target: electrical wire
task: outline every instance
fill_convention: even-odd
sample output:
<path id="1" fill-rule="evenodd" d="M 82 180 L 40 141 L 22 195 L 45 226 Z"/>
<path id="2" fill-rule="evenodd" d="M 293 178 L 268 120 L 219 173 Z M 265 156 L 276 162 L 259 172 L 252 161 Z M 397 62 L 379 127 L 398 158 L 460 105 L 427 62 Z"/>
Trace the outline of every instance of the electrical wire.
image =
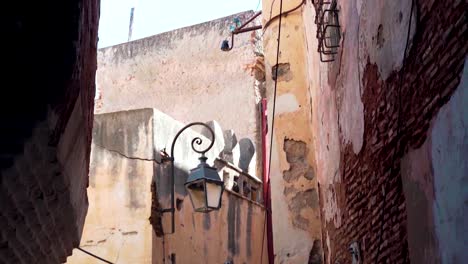
<path id="1" fill-rule="evenodd" d="M 110 264 L 115 264 L 98 256 L 83 249 L 79 247 L 77 247 L 77 249 L 97 259 L 102 261 L 103 262 Z"/>
<path id="2" fill-rule="evenodd" d="M 396 99 L 398 104 L 397 107 L 398 110 L 397 115 L 397 125 L 395 137 L 398 141 L 401 131 L 400 132 L 401 125 L 401 90 L 403 83 L 403 75 L 406 64 L 407 54 L 409 45 L 409 41 L 411 32 L 411 26 L 413 15 L 413 11 L 415 3 L 415 0 L 412 0 L 411 3 L 410 14 L 408 26 L 407 35 L 403 59 L 401 72 L 399 76 L 398 95 Z M 383 234 L 384 218 L 386 208 L 388 187 L 387 181 L 384 186 L 384 195 L 383 206 L 381 215 L 382 215 L 379 232 L 379 236 L 377 252 L 375 259 L 375 263 L 378 263 L 378 259 L 380 255 L 381 251 L 381 246 L 383 238 Z M 397 157 L 398 147 L 393 154 L 393 164 L 395 164 Z M 391 169 L 393 170 L 393 166 Z"/>
<path id="3" fill-rule="evenodd" d="M 272 19 L 270 14 L 270 19 L 266 22 L 263 28 L 264 32 L 266 30 L 273 21 L 279 18 L 281 19 L 281 16 L 287 15 L 292 12 L 293 12 L 298 9 L 307 2 L 305 1 L 307 0 L 302 0 L 302 2 L 297 6 L 289 10 L 282 13 L 282 8 L 280 8 L 280 14 L 276 15 Z"/>
<path id="4" fill-rule="evenodd" d="M 260 5 L 262 0 L 259 0 L 257 6 L 254 11 L 257 11 Z"/>
<path id="5" fill-rule="evenodd" d="M 267 181 L 268 187 L 267 189 L 269 193 L 271 189 L 270 181 L 271 169 L 272 150 L 273 142 L 274 129 L 276 104 L 277 90 L 278 77 L 279 59 L 280 50 L 281 30 L 281 26 L 283 13 L 282 10 L 283 6 L 283 2 L 284 1 L 280 0 L 280 10 L 279 15 L 275 16 L 275 18 L 279 16 L 279 20 L 278 31 L 276 60 L 275 71 L 275 77 L 273 101 L 272 118 L 271 132 L 269 150 L 268 176 L 268 183 Z M 261 264 L 263 263 L 263 254 L 265 235 L 265 227 L 263 231 L 262 245 Z M 272 213 L 270 212 L 268 206 L 265 209 L 265 221 L 268 221 L 267 215 Z M 270 263 L 273 263 L 273 260 L 269 260 Z M 274 20 L 271 18 L 270 22 Z M 265 27 L 266 29 L 266 24 Z"/>

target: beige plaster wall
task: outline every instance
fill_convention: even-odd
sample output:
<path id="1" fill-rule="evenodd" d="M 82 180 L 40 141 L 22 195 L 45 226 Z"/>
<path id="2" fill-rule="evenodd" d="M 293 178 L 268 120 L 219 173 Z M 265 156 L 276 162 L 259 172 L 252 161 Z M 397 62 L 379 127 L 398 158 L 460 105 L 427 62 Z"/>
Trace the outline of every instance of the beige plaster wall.
<path id="1" fill-rule="evenodd" d="M 321 260 L 320 249 L 316 247 L 312 250 L 314 243 L 318 246 L 321 240 L 320 217 L 318 199 L 317 181 L 314 168 L 313 138 L 311 123 L 311 110 L 309 89 L 307 79 L 306 58 L 307 54 L 302 15 L 302 8 L 282 18 L 279 63 L 284 65 L 279 68 L 277 88 L 277 97 L 274 128 L 272 125 L 274 85 L 272 77 L 272 68 L 276 63 L 278 28 L 278 18 L 265 29 L 264 40 L 266 82 L 269 114 L 269 129 L 274 133 L 273 138 L 271 169 L 271 184 L 274 250 L 276 255 L 275 263 L 308 263 L 310 257 L 318 255 Z M 279 1 L 264 0 L 262 4 L 263 8 L 263 24 L 279 13 Z M 301 1 L 283 1 L 283 11 L 296 7 Z"/>
<path id="2" fill-rule="evenodd" d="M 247 137 L 257 144 L 260 138 L 257 126 L 259 119 L 256 106 L 260 99 L 254 85 L 255 79 L 244 67 L 254 60 L 254 46 L 250 32 L 236 35 L 234 48 L 227 53 L 220 50 L 222 40 L 230 39 L 229 26 L 235 16 L 239 16 L 242 22 L 253 16 L 253 10 L 243 13 L 180 29 L 119 45 L 100 49 L 98 53 L 97 87 L 100 98 L 97 103 L 96 113 L 104 113 L 124 110 L 146 108 L 155 108 L 184 123 L 214 120 L 218 121 L 224 130 L 233 129 L 239 138 Z M 242 120 L 241 126 L 238 120 Z"/>
<path id="3" fill-rule="evenodd" d="M 152 109 L 113 113 L 95 116 L 88 193 L 89 205 L 80 246 L 84 249 L 114 263 L 151 263 L 152 255 L 152 228 L 148 220 L 151 208 L 151 197 L 150 186 L 153 175 L 153 161 L 143 159 L 151 159 L 153 155 L 152 132 Z M 102 262 L 74 248 L 73 255 L 68 258 L 67 263 L 92 264 Z"/>
<path id="4" fill-rule="evenodd" d="M 175 255 L 175 263 L 192 263 L 196 264 L 213 263 L 268 263 L 268 258 L 266 238 L 266 233 L 264 228 L 265 212 L 262 206 L 230 191 L 224 191 L 221 210 L 206 214 L 194 213 L 189 196 L 177 196 L 184 201 L 176 211 L 176 224 L 175 234 L 169 234 L 162 237 L 153 236 L 153 263 L 169 263 L 173 254 Z M 170 232 L 170 218 L 168 214 L 163 220 L 163 229 Z"/>
<path id="5" fill-rule="evenodd" d="M 161 228 L 165 235 L 158 237 L 153 235 L 153 263 L 170 263 L 171 256 L 175 253 L 175 263 L 223 263 L 231 261 L 235 263 L 267 263 L 268 259 L 266 247 L 265 212 L 263 206 L 231 192 L 225 191 L 223 195 L 221 209 L 207 214 L 195 213 L 189 197 L 185 191 L 184 184 L 188 176 L 188 171 L 198 165 L 198 154 L 189 149 L 193 138 L 200 137 L 203 141 L 203 145 L 196 148 L 201 149 L 208 144 L 209 140 L 197 132 L 199 127 L 194 126 L 193 130 L 189 129 L 181 133 L 174 148 L 175 170 L 175 191 L 177 208 L 175 214 L 175 233 L 171 235 L 171 217 L 169 213 L 163 214 L 161 218 Z M 165 148 L 169 151 L 174 135 L 185 125 L 160 112 L 154 110 L 154 149 L 159 150 Z M 155 166 L 154 180 L 156 187 L 157 199 L 161 208 L 170 208 L 170 164 L 165 162 Z M 224 147 L 219 145 L 215 142 L 214 146 L 206 154 L 209 164 L 213 165 L 213 161 Z M 160 154 L 156 151 L 156 155 Z"/>
<path id="6" fill-rule="evenodd" d="M 175 150 L 176 169 L 175 180 L 175 191 L 178 202 L 176 213 L 176 234 L 157 237 L 149 220 L 152 204 L 151 184 L 154 180 L 161 207 L 167 208 L 170 196 L 169 175 L 170 164 L 160 162 L 160 150 L 170 144 L 175 135 L 184 124 L 154 109 L 141 109 L 96 115 L 94 125 L 89 185 L 88 189 L 89 207 L 80 247 L 114 263 L 170 263 L 170 257 L 175 254 L 177 263 L 223 263 L 228 260 L 237 263 L 268 263 L 268 256 L 266 248 L 265 213 L 263 206 L 237 194 L 225 190 L 220 211 L 207 214 L 195 213 L 183 186 L 189 169 L 198 165 L 198 154 L 189 150 L 192 139 L 196 136 L 201 137 L 205 145 L 209 141 L 195 130 L 185 130 L 177 142 Z M 76 249 L 66 263 L 100 263 L 100 261 Z M 215 146 L 207 154 L 210 165 L 224 146 Z M 170 214 L 165 214 L 162 218 L 162 227 L 165 232 L 170 232 Z"/>

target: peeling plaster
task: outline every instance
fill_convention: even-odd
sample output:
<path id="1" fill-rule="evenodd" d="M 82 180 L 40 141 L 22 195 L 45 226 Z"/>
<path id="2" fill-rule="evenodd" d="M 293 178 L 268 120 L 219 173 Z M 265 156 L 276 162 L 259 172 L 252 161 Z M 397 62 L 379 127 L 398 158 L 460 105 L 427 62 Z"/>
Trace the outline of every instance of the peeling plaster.
<path id="1" fill-rule="evenodd" d="M 317 209 L 319 204 L 318 203 L 318 195 L 316 189 L 312 188 L 304 191 L 297 191 L 295 195 L 292 198 L 288 205 L 290 211 L 294 214 L 292 218 L 292 222 L 295 227 L 305 230 L 309 229 L 310 220 L 301 215 L 302 211 L 308 209 L 308 208 Z"/>
<path id="2" fill-rule="evenodd" d="M 284 81 L 287 82 L 291 81 L 293 79 L 293 75 L 291 70 L 290 69 L 290 63 L 279 63 L 278 66 L 276 65 L 272 67 L 272 79 L 275 80 L 276 80 L 276 72 L 278 75 L 278 82 Z M 278 68 L 277 70 L 275 69 Z"/>
<path id="3" fill-rule="evenodd" d="M 289 170 L 283 171 L 283 177 L 285 181 L 290 183 L 298 181 L 302 177 L 303 177 L 311 181 L 314 177 L 314 173 L 312 167 L 308 164 L 306 160 L 307 150 L 307 145 L 302 141 L 297 141 L 289 139 L 285 139 L 284 144 L 284 150 L 286 153 L 286 158 L 290 166 Z"/>
<path id="4" fill-rule="evenodd" d="M 343 42 L 342 55 L 340 74 L 337 79 L 338 92 L 337 96 L 339 115 L 339 123 L 344 140 L 352 144 L 354 153 L 359 154 L 363 144 L 364 122 L 364 109 L 361 97 L 361 86 L 360 77 L 358 69 L 359 65 L 358 61 L 359 55 L 358 49 L 359 45 L 358 34 L 359 36 L 359 18 L 355 1 L 350 1 L 348 5 L 343 6 L 343 13 L 342 17 L 347 19 L 343 21 L 344 35 L 345 37 Z"/>
<path id="5" fill-rule="evenodd" d="M 326 223 L 327 222 L 333 222 L 336 229 L 340 227 L 342 222 L 340 209 L 339 209 L 337 201 L 336 193 L 334 190 L 332 185 L 327 186 L 329 187 L 324 188 L 323 196 L 324 200 L 323 205 L 324 203 L 323 210 L 324 215 Z"/>
<path id="6" fill-rule="evenodd" d="M 307 173 L 315 160 L 314 153 L 310 151 L 313 138 L 311 119 L 311 112 L 309 86 L 306 73 L 307 69 L 306 65 L 307 54 L 304 39 L 304 21 L 301 15 L 302 11 L 298 10 L 284 18 L 281 29 L 281 44 L 283 48 L 279 57 L 280 63 L 290 63 L 290 70 L 284 74 L 278 73 L 277 94 L 277 106 L 275 114 L 274 132 L 271 125 L 274 84 L 271 70 L 276 62 L 278 20 L 265 30 L 264 40 L 266 79 L 269 115 L 269 133 L 273 132 L 273 140 L 270 175 L 271 176 L 272 216 L 274 220 L 273 228 L 275 263 L 284 263 L 297 264 L 308 263 L 313 245 L 315 240 L 320 239 L 320 214 L 318 206 L 314 209 L 307 206 L 301 207 L 305 200 L 301 198 L 302 192 L 309 190 L 308 194 L 313 194 L 317 187 L 316 176 L 312 173 Z M 303 158 L 292 162 L 285 152 L 284 138 L 293 138 L 298 141 L 302 141 L 304 146 L 308 144 L 309 150 L 304 150 Z M 279 12 L 279 2 L 268 1 L 263 3 L 263 13 L 268 15 L 273 5 L 273 16 Z M 283 10 L 294 8 L 298 3 L 294 1 L 285 1 Z M 283 176 L 292 169 L 298 173 L 287 175 L 288 181 Z M 309 221 L 309 225 L 304 229 L 304 221 Z M 293 73 L 292 79 L 288 79 L 288 73 Z M 313 204 L 312 195 L 308 196 Z M 293 205 L 294 196 L 297 204 Z"/>
<path id="7" fill-rule="evenodd" d="M 308 257 L 313 244 L 313 240 L 308 233 L 301 229 L 295 228 L 291 223 L 288 203 L 283 193 L 284 192 L 272 191 L 280 188 L 284 188 L 284 183 L 279 165 L 279 150 L 276 141 L 273 141 L 272 152 L 271 172 L 272 198 L 274 205 L 272 214 L 274 219 L 279 219 L 275 222 L 273 231 L 274 243 L 274 251 L 276 255 L 275 263 L 307 263 Z M 295 237 L 292 241 L 290 237 Z M 289 234 L 288 236 L 284 236 L 284 234 Z M 287 215 L 283 214 L 288 211 Z"/>
<path id="8" fill-rule="evenodd" d="M 362 6 L 358 7 L 358 13 L 361 13 L 360 18 L 356 17 L 355 19 L 360 19 L 359 24 L 360 69 L 364 68 L 369 59 L 372 64 L 377 64 L 382 79 L 386 80 L 392 71 L 397 71 L 401 68 L 403 60 L 411 7 L 411 1 L 403 0 L 395 0 L 393 1 L 363 1 Z M 416 7 L 413 14 L 410 37 L 411 42 L 416 29 Z"/>

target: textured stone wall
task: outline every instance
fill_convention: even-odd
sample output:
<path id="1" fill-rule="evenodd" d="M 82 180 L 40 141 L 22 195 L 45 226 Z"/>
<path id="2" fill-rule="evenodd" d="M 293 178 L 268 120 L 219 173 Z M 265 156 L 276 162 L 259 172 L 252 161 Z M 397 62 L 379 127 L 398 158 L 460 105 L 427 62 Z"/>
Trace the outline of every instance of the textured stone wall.
<path id="1" fill-rule="evenodd" d="M 97 103 L 96 113 L 102 113 L 143 108 L 155 108 L 184 123 L 215 120 L 225 129 L 232 129 L 236 131 L 238 138 L 249 138 L 253 142 L 258 153 L 257 160 L 261 157 L 260 151 L 261 147 L 260 114 L 257 106 L 261 98 L 253 77 L 248 68 L 255 58 L 257 39 L 254 31 L 236 35 L 234 47 L 230 52 L 221 51 L 221 42 L 225 39 L 231 39 L 229 27 L 237 15 L 242 22 L 248 19 L 255 13 L 248 11 L 219 19 L 163 33 L 146 38 L 106 48 L 100 49 L 98 55 L 97 87 L 100 93 Z M 254 169 L 249 173 L 260 175 L 262 171 Z M 257 19 L 249 25 L 260 24 Z"/>
<path id="2" fill-rule="evenodd" d="M 63 263 L 79 243 L 88 205 L 86 190 L 88 183 L 88 170 L 94 102 L 93 104 L 96 65 L 97 31 L 99 12 L 99 1 L 84 1 L 54 1 L 47 3 L 34 3 L 25 6 L 24 3 L 14 2 L 7 3 L 4 7 L 8 14 L 2 18 L 2 22 L 7 29 L 5 53 L 2 78 L 8 89 L 4 89 L 0 105 L 1 132 L 0 136 L 0 172 L 1 176 L 0 189 L 0 263 Z"/>
<path id="3" fill-rule="evenodd" d="M 447 224 L 440 224 L 447 221 L 460 232 L 464 232 L 460 224 L 464 216 L 455 212 L 466 210 L 460 201 L 466 200 L 466 194 L 453 185 L 448 185 L 444 177 L 449 177 L 460 184 L 466 180 L 466 168 L 461 160 L 466 159 L 466 129 L 456 121 L 443 126 L 434 121 L 442 106 L 448 102 L 459 85 L 467 52 L 466 2 L 416 1 L 411 15 L 411 1 L 338 1 L 340 26 L 343 36 L 336 61 L 327 64 L 319 62 L 316 46 L 315 25 L 311 22 L 305 25 L 305 32 L 308 45 L 308 71 L 312 104 L 312 124 L 315 138 L 314 146 L 322 212 L 324 258 L 327 263 L 351 263 L 351 255 L 348 249 L 353 242 L 357 242 L 363 263 L 436 263 L 442 258 L 446 264 L 464 258 L 459 248 L 463 241 L 455 242 L 450 235 L 442 235 L 441 230 L 448 230 Z M 443 142 L 455 144 L 453 152 L 446 151 L 443 159 L 433 154 L 439 151 L 429 146 L 432 158 L 425 158 L 427 134 L 431 135 L 431 142 Z M 305 21 L 313 21 L 315 11 L 311 5 L 304 9 Z M 449 134 L 462 135 L 449 141 L 442 141 Z M 452 164 L 453 171 L 447 170 L 441 159 Z M 408 33 L 409 38 L 406 61 L 403 59 Z M 455 113 L 445 115 L 454 120 L 461 120 Z M 447 187 L 458 194 L 450 195 L 444 192 Z M 439 143 L 440 152 L 447 148 L 444 143 Z M 454 101 L 452 108 L 462 111 Z M 464 99 L 463 95 L 457 95 L 457 102 Z M 444 246 L 448 242 L 452 247 Z M 430 129 L 431 125 L 439 128 Z"/>

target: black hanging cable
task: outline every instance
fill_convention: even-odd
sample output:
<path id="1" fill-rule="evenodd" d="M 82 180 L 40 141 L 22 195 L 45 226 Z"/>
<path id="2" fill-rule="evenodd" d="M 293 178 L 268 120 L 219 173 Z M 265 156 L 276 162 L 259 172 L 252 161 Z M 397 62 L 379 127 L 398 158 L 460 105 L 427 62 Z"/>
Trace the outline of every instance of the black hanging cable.
<path id="1" fill-rule="evenodd" d="M 281 15 L 282 9 L 282 0 L 280 2 L 280 14 L 279 18 L 278 35 L 278 41 L 276 58 L 275 73 L 275 80 L 274 91 L 273 102 L 272 117 L 272 121 L 271 130 L 269 155 L 268 174 L 268 179 L 270 179 L 271 169 L 272 148 L 273 140 L 274 129 L 275 119 L 275 111 L 276 105 L 278 74 L 279 63 L 280 45 L 281 27 L 282 13 Z"/>
<path id="2" fill-rule="evenodd" d="M 415 0 L 412 0 L 411 3 L 410 14 L 406 41 L 405 48 L 403 56 L 402 67 L 401 72 L 399 76 L 399 81 L 397 93 L 398 93 L 397 98 L 397 124 L 396 133 L 395 135 L 397 141 L 399 138 L 401 131 L 400 132 L 401 124 L 401 91 L 403 83 L 403 76 L 406 62 L 410 36 L 411 32 L 411 26 L 413 14 L 414 4 Z M 375 263 L 378 263 L 378 259 L 380 255 L 381 251 L 381 246 L 383 238 L 384 215 L 385 215 L 387 199 L 388 184 L 386 181 L 384 184 L 384 191 L 383 204 L 381 216 L 381 221 L 379 231 L 379 235 L 377 253 L 375 259 Z M 397 158 L 397 153 L 400 148 L 396 147 L 393 157 L 393 166 Z M 397 142 L 397 146 L 400 143 Z M 393 170 L 393 167 L 390 169 Z"/>
<path id="3" fill-rule="evenodd" d="M 110 264 L 115 264 L 98 256 L 83 249 L 79 247 L 77 247 L 77 249 L 93 257 L 102 261 L 103 262 Z"/>
<path id="4" fill-rule="evenodd" d="M 266 30 L 270 25 L 273 21 L 281 17 L 282 16 L 287 15 L 292 12 L 296 11 L 298 9 L 303 5 L 306 4 L 306 0 L 304 0 L 295 7 L 291 9 L 284 12 L 285 13 L 280 12 L 281 15 L 277 15 L 272 18 L 271 15 L 271 11 L 270 14 L 270 18 L 265 24 L 263 28 L 264 32 L 266 31 Z M 282 9 L 281 7 L 280 9 Z"/>
<path id="5" fill-rule="evenodd" d="M 282 12 L 283 2 L 284 1 L 280 0 L 280 8 L 279 15 L 275 16 L 277 17 L 279 16 L 278 34 L 277 43 L 278 41 L 277 48 L 275 71 L 275 77 L 273 102 L 272 117 L 271 133 L 270 138 L 269 152 L 268 175 L 268 182 L 265 184 L 268 184 L 267 191 L 270 193 L 271 188 L 270 187 L 271 177 L 270 179 L 271 171 L 271 164 L 272 150 L 274 130 L 275 114 L 276 104 L 277 86 L 279 62 L 280 47 L 281 31 L 281 26 L 283 13 Z M 263 255 L 265 235 L 266 223 L 268 219 L 267 215 L 272 213 L 270 212 L 268 206 L 265 209 L 265 219 L 264 228 L 262 236 L 261 264 L 263 261 Z M 269 263 L 273 263 L 272 260 L 269 259 Z M 271 205 L 271 199 L 270 202 Z"/>

